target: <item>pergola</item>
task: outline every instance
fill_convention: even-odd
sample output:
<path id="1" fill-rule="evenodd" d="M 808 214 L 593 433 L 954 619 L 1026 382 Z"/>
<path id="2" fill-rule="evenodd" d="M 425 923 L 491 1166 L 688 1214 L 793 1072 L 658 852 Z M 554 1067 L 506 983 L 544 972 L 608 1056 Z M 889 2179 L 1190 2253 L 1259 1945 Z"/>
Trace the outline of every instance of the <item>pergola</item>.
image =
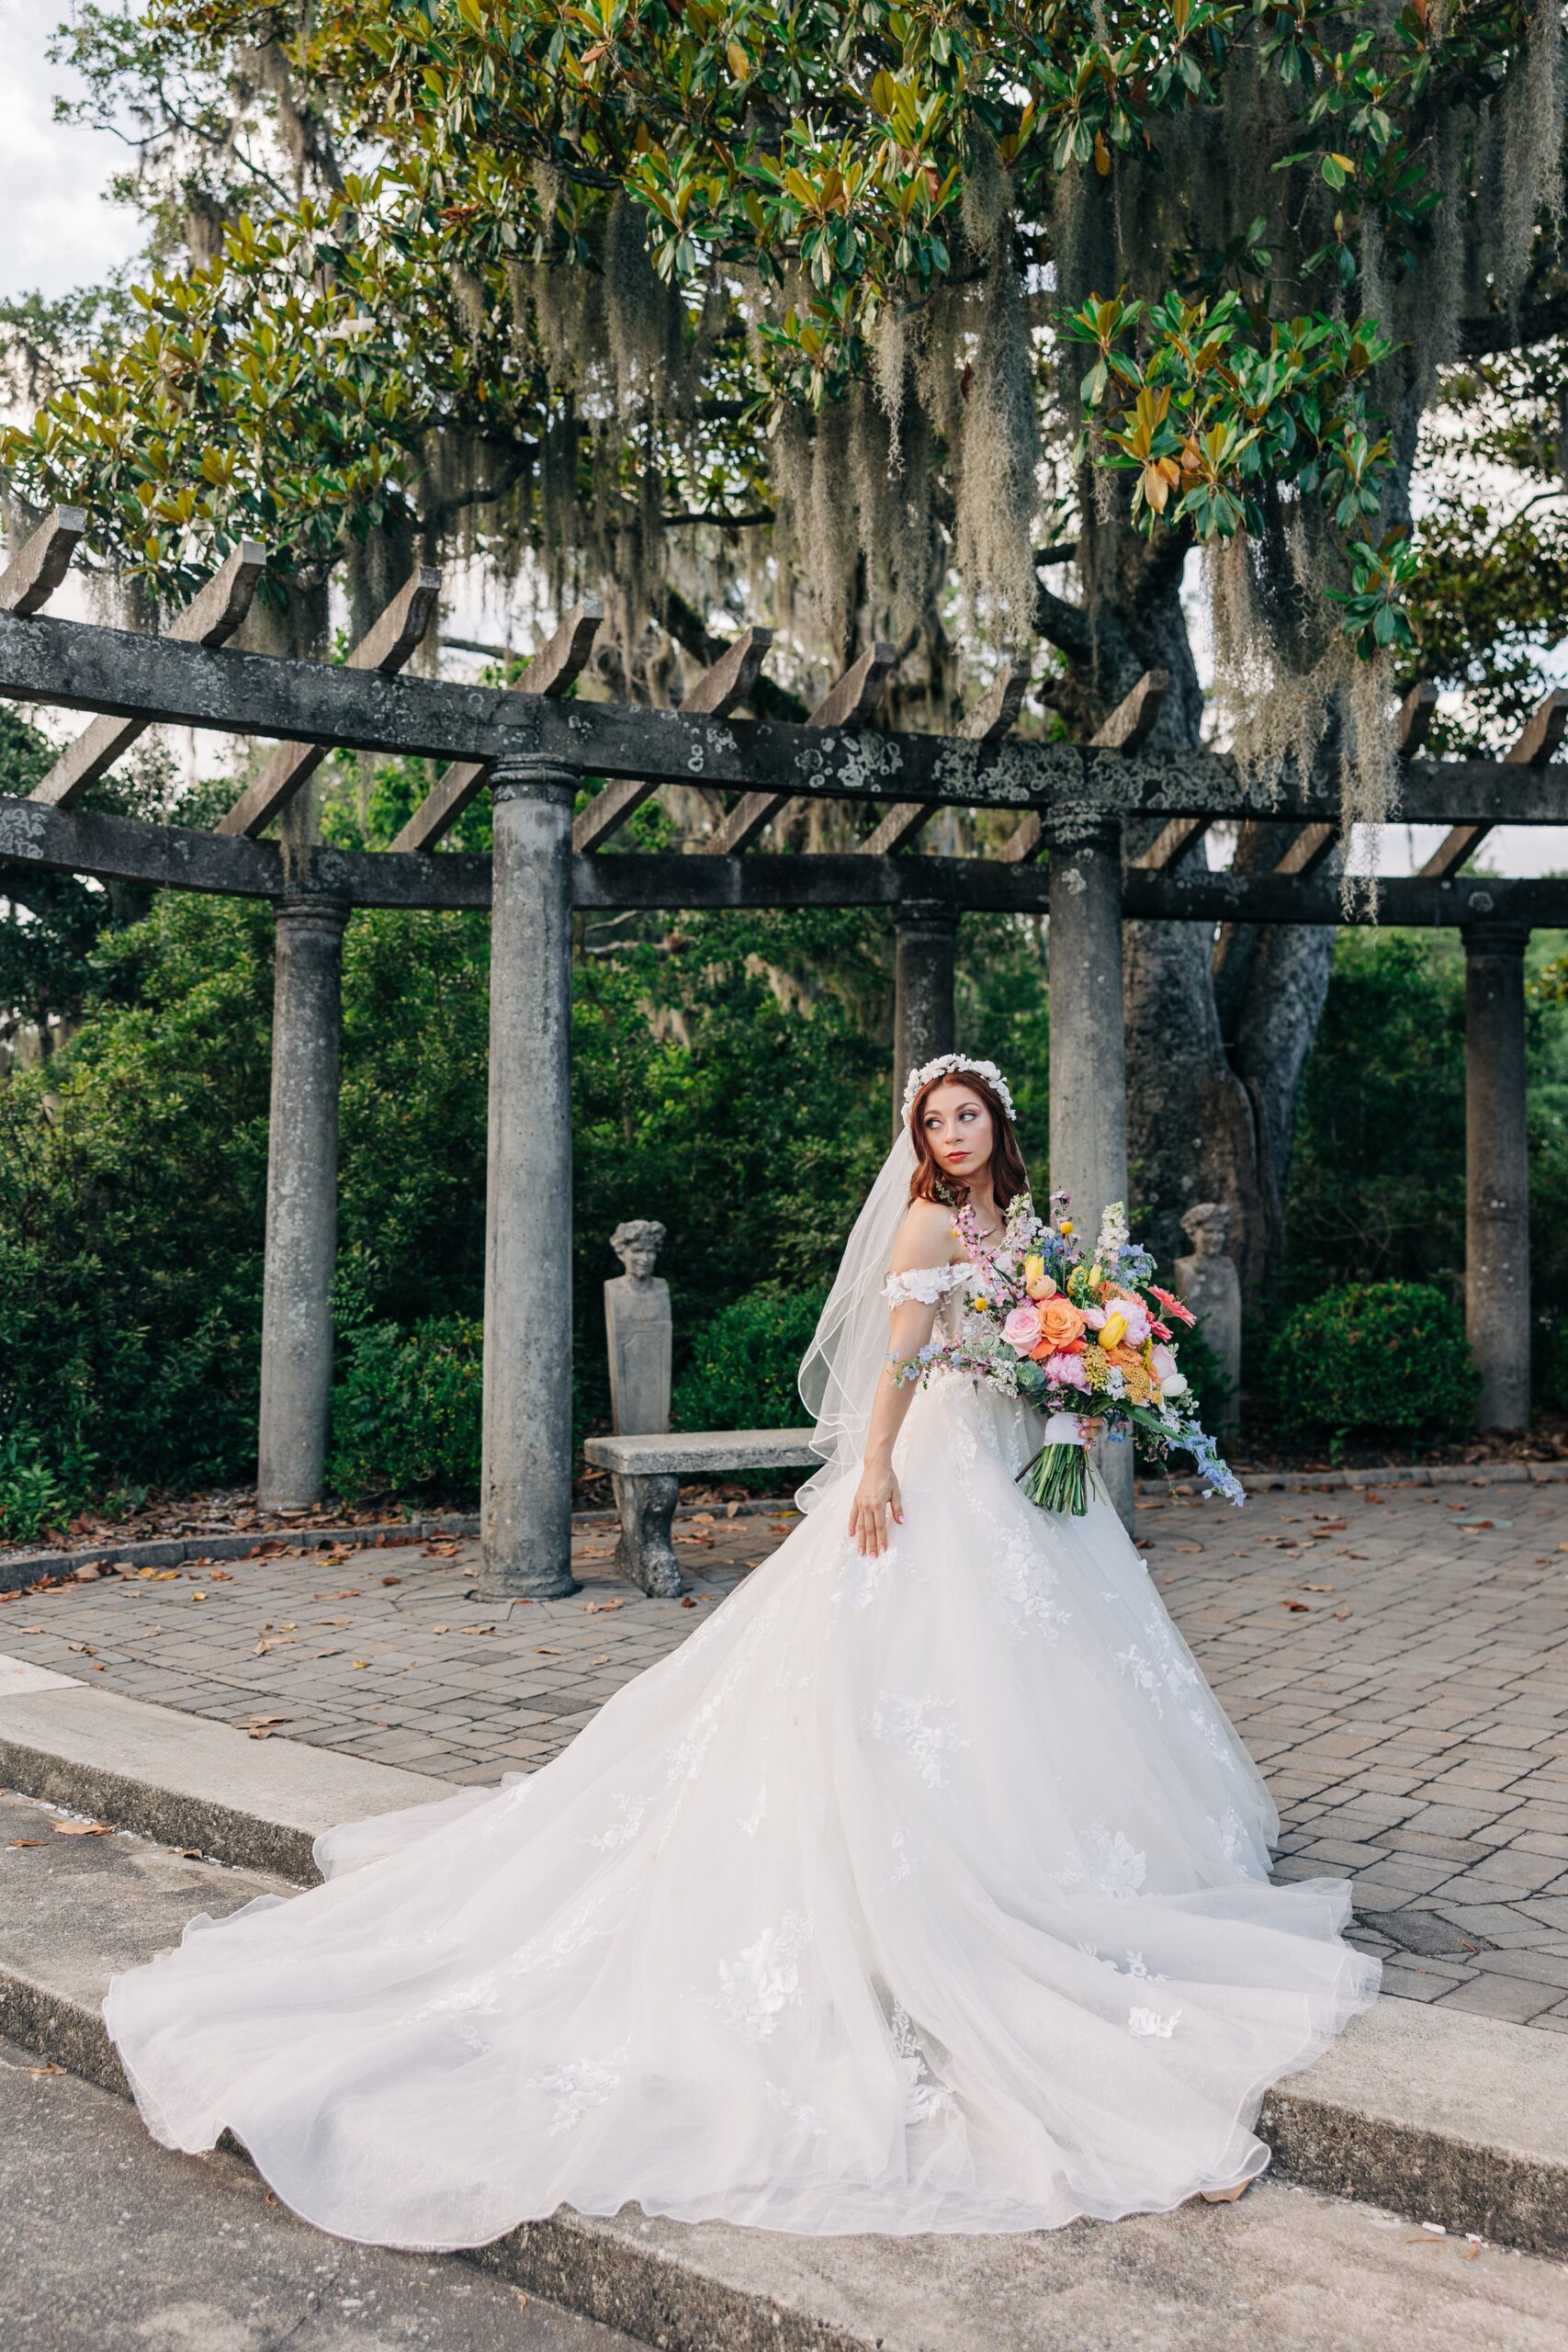
<path id="1" fill-rule="evenodd" d="M 1093 1216 L 1127 1191 L 1121 943 L 1122 919 L 1333 924 L 1347 920 L 1337 882 L 1320 870 L 1338 834 L 1333 786 L 1322 774 L 1292 774 L 1266 794 L 1222 754 L 1150 745 L 1167 681 L 1146 674 L 1089 744 L 1038 743 L 1013 736 L 1025 676 L 1005 674 L 953 736 L 876 731 L 869 725 L 895 654 L 874 645 L 801 726 L 738 719 L 769 648 L 767 631 L 749 629 L 699 679 L 678 712 L 569 699 L 603 615 L 594 600 L 579 605 L 509 689 L 399 676 L 436 612 L 440 575 L 421 566 L 341 666 L 233 650 L 265 559 L 246 542 L 158 637 L 52 618 L 44 610 L 87 526 L 81 511 L 51 514 L 0 574 L 0 697 L 99 714 L 26 800 L 0 797 L 0 858 L 103 878 L 271 900 L 276 941 L 259 1448 L 260 1496 L 270 1508 L 310 1504 L 321 1490 L 330 1402 L 343 933 L 355 907 L 490 908 L 491 931 L 482 1529 L 487 1589 L 543 1596 L 570 1589 L 570 944 L 572 910 L 869 906 L 893 909 L 897 936 L 895 1091 L 910 1065 L 954 1047 L 953 938 L 964 909 L 1049 913 L 1051 1178 Z M 1482 1374 L 1483 1423 L 1523 1428 L 1529 1412 L 1529 1293 L 1523 959 L 1530 928 L 1568 924 L 1568 883 L 1467 878 L 1459 871 L 1492 826 L 1562 822 L 1568 808 L 1551 761 L 1568 722 L 1568 694 L 1548 695 L 1504 761 L 1423 759 L 1433 690 L 1417 688 L 1399 714 L 1403 821 L 1448 829 L 1420 875 L 1382 885 L 1382 921 L 1461 927 L 1467 956 L 1467 1326 Z M 148 727 L 162 723 L 276 740 L 276 746 L 214 831 L 155 825 L 81 808 L 80 798 Z M 287 813 L 318 765 L 338 748 L 444 762 L 438 781 L 388 851 L 352 854 L 310 841 Z M 733 797 L 712 835 L 677 854 L 615 849 L 615 833 L 661 785 L 694 783 Z M 852 852 L 778 855 L 751 846 L 793 799 L 852 801 L 874 820 Z M 918 835 L 938 808 L 1016 811 L 1018 824 L 990 856 L 959 859 L 923 854 Z M 1192 854 L 1210 825 L 1250 817 L 1276 823 L 1282 850 L 1272 872 L 1218 872 Z M 440 853 L 441 840 L 480 790 L 493 804 L 492 855 Z M 1123 855 L 1123 827 L 1156 818 L 1159 831 L 1135 857 Z M 583 778 L 604 782 L 574 820 Z"/>

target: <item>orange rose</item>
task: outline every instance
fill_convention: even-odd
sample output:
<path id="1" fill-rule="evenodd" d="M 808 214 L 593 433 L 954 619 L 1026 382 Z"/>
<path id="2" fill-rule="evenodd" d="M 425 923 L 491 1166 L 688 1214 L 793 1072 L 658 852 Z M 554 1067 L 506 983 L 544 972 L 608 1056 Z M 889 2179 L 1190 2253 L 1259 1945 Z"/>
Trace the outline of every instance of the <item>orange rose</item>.
<path id="1" fill-rule="evenodd" d="M 1037 1302 L 1042 1329 L 1042 1341 L 1047 1345 L 1048 1351 L 1073 1351 L 1081 1346 L 1086 1327 L 1082 1314 L 1063 1294 Z"/>
<path id="2" fill-rule="evenodd" d="M 1140 1351 L 1123 1342 L 1119 1342 L 1104 1350 L 1110 1363 L 1124 1370 L 1134 1365 L 1143 1365 L 1144 1360 Z"/>

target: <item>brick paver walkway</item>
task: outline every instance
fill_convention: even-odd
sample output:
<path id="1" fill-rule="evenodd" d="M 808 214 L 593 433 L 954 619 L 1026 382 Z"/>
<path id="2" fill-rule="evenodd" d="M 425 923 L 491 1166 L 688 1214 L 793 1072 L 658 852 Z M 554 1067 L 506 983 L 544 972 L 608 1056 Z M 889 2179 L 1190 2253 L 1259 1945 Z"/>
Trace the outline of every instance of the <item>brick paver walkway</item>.
<path id="1" fill-rule="evenodd" d="M 1258 1494 L 1244 1514 L 1181 1497 L 1140 1505 L 1138 1530 L 1160 1589 L 1273 1789 L 1282 1817 L 1280 1876 L 1345 1872 L 1355 1878 L 1359 1940 L 1384 1953 L 1389 1992 L 1568 2032 L 1568 1486 L 1495 1484 L 1479 1473 L 1470 1486 Z M 7 1600 L 0 1609 L 0 1649 L 130 1695 L 460 1781 L 481 1782 L 547 1760 L 624 1681 L 671 1648 L 793 1523 L 789 1512 L 727 1518 L 722 1510 L 682 1516 L 678 1536 L 691 1577 L 690 1605 L 647 1600 L 610 1576 L 611 1532 L 581 1531 L 573 1552 L 583 1591 L 563 1601 L 494 1606 L 470 1598 L 477 1547 L 446 1544 L 304 1554 L 116 1577 Z"/>

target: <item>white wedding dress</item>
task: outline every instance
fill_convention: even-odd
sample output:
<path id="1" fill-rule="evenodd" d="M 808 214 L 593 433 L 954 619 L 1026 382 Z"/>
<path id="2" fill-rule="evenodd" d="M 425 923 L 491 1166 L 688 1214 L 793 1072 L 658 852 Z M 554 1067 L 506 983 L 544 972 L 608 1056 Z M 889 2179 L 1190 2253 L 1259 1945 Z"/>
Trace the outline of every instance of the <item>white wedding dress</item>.
<path id="1" fill-rule="evenodd" d="M 1168 2208 L 1262 2170 L 1268 2152 L 1252 2129 L 1264 2088 L 1313 2059 L 1377 1990 L 1378 1964 L 1340 1941 L 1350 1902 L 1345 1882 L 1268 1883 L 1275 1807 L 1103 1497 L 1078 1521 L 1042 1514 L 1013 1484 L 1042 1426 L 1026 1408 L 944 1374 L 915 1396 L 896 1454 L 906 1515 L 885 1555 L 862 1557 L 844 1535 L 854 1471 L 831 1478 L 807 1519 L 674 1653 L 618 1692 L 547 1770 L 417 1810 L 335 1829 L 318 1843 L 323 1886 L 191 1926 L 179 1950 L 113 1982 L 105 2015 L 147 2122 L 166 2144 L 199 2152 L 231 2128 L 288 2206 L 339 2235 L 429 2250 L 478 2244 L 562 2204 L 603 2215 L 635 2199 L 648 2213 L 809 2233 L 1013 2232 Z M 958 1316 L 966 1266 L 904 1279 Z"/>

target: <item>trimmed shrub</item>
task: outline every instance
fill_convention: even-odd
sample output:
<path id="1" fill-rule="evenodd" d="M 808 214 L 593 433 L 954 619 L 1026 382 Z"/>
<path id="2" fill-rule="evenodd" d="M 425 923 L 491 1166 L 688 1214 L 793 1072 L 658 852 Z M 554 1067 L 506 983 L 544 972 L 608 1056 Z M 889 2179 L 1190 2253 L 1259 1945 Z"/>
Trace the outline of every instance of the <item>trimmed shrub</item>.
<path id="1" fill-rule="evenodd" d="M 477 1317 L 431 1317 L 411 1331 L 390 1322 L 367 1323 L 339 1336 L 340 1378 L 334 1383 L 329 1476 L 335 1490 L 349 1501 L 379 1491 L 460 1498 L 478 1494 L 480 1475 L 482 1324 Z"/>
<path id="2" fill-rule="evenodd" d="M 1461 1317 L 1446 1295 L 1429 1284 L 1393 1282 L 1344 1285 L 1300 1306 L 1280 1325 L 1269 1356 L 1266 1385 L 1277 1425 L 1284 1431 L 1339 1441 L 1359 1434 L 1422 1435 L 1462 1428 L 1472 1419 L 1479 1384 Z"/>
<path id="3" fill-rule="evenodd" d="M 819 1291 L 800 1292 L 769 1282 L 747 1293 L 714 1317 L 698 1336 L 674 1390 L 671 1418 L 675 1430 L 785 1428 L 801 1426 L 807 1417 L 795 1383 L 798 1368 L 816 1327 L 825 1294 Z"/>

